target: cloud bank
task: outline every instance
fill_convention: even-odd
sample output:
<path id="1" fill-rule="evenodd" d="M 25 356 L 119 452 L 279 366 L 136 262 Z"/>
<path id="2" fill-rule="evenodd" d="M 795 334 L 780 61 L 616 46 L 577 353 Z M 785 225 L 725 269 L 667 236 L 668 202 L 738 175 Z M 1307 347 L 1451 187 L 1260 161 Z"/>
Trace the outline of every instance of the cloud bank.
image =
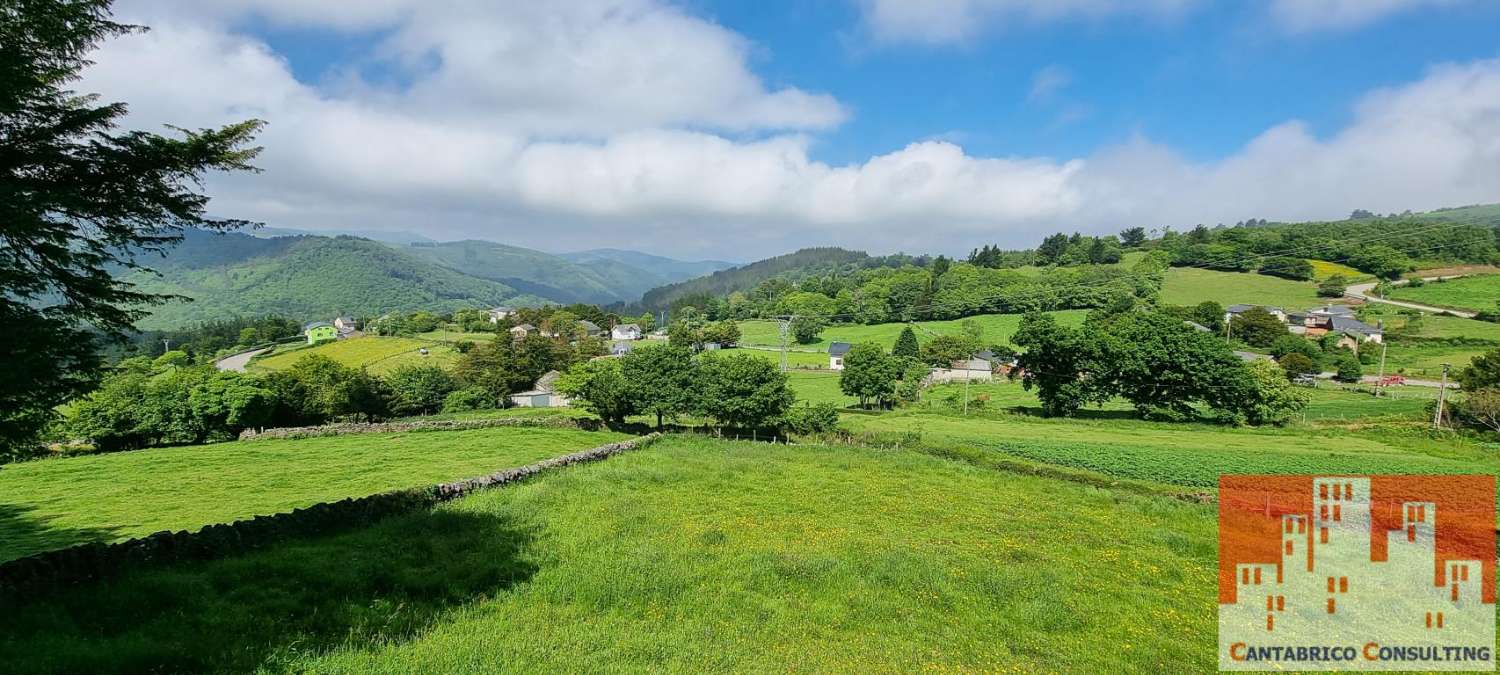
<path id="1" fill-rule="evenodd" d="M 1446 65 L 1407 85 L 1369 93 L 1354 107 L 1352 123 L 1332 137 L 1318 138 L 1296 120 L 1268 129 L 1231 155 L 1210 163 L 1191 162 L 1146 137 L 1077 158 L 973 156 L 951 142 L 923 141 L 846 166 L 813 160 L 816 137 L 852 114 L 831 95 L 764 83 L 748 66 L 751 47 L 741 36 L 668 5 L 639 0 L 498 8 L 478 1 L 463 12 L 399 0 L 342 4 L 285 1 L 277 3 L 206 2 L 189 13 L 144 2 L 122 7 L 122 18 L 152 25 L 152 32 L 109 42 L 79 88 L 130 103 L 134 125 L 209 126 L 256 116 L 267 120 L 260 174 L 212 179 L 213 212 L 287 227 L 405 229 L 440 238 L 477 237 L 557 251 L 615 245 L 683 256 L 758 257 L 808 245 L 835 244 L 871 250 L 961 253 L 984 242 L 1031 246 L 1041 233 L 1060 229 L 1105 232 L 1124 227 L 1343 216 L 1354 207 L 1386 212 L 1500 199 L 1500 60 Z M 285 58 L 236 27 L 248 20 L 380 36 L 369 58 L 386 77 L 371 78 L 355 67 L 317 83 L 298 81 Z"/>

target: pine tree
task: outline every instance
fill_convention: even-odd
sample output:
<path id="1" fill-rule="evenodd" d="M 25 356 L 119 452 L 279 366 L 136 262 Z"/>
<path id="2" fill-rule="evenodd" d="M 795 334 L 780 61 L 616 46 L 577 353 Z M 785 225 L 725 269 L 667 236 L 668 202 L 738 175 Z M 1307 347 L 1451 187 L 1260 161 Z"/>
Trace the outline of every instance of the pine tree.
<path id="1" fill-rule="evenodd" d="M 899 335 L 892 349 L 892 355 L 898 357 L 903 357 L 918 358 L 920 351 L 918 340 L 912 328 L 907 325 Z"/>

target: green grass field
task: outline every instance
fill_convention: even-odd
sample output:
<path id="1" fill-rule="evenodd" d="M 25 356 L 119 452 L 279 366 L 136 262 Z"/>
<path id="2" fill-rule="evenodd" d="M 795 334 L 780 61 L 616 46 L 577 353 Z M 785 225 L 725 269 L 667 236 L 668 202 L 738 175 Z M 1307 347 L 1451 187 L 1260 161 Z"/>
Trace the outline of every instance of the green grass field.
<path id="1" fill-rule="evenodd" d="M 0 661 L 27 672 L 253 670 L 333 672 L 414 672 L 781 671 L 1202 672 L 1214 668 L 1216 563 L 1214 508 L 1170 499 L 1127 495 L 1063 481 L 1004 473 L 913 452 L 738 443 L 679 437 L 596 464 L 579 466 L 343 535 L 295 540 L 275 549 L 217 561 L 133 572 L 113 582 L 77 587 L 0 614 Z"/>
<path id="2" fill-rule="evenodd" d="M 846 416 L 844 424 L 853 431 L 895 434 L 916 432 L 924 443 L 945 447 L 967 447 L 1025 460 L 1097 472 L 1115 477 L 1202 489 L 1215 488 L 1220 473 L 1299 473 L 1322 472 L 1353 473 L 1500 473 L 1500 456 L 1461 439 L 1434 440 L 1416 431 L 1385 427 L 1364 434 L 1343 429 L 1264 429 L 1144 422 L 1126 418 L 1123 413 L 1102 412 L 1091 419 L 1044 419 L 1025 416 L 978 413 L 967 416 L 917 409 L 876 416 Z"/>
<path id="3" fill-rule="evenodd" d="M 374 375 L 384 375 L 403 365 L 432 364 L 447 367 L 456 361 L 458 354 L 449 344 L 426 340 L 404 337 L 365 336 L 356 338 L 329 342 L 309 347 L 277 353 L 252 361 L 249 367 L 251 371 L 274 371 L 288 368 L 302 357 L 313 354 L 329 357 L 344 365 L 357 368 L 366 367 Z M 430 351 L 426 356 L 419 353 L 424 347 Z"/>
<path id="4" fill-rule="evenodd" d="M 984 329 L 985 343 L 1007 343 L 1018 328 L 1022 314 L 991 314 L 950 321 L 934 321 L 916 322 L 919 342 L 936 334 L 955 334 L 960 332 L 962 323 L 971 319 L 978 322 Z M 804 345 L 788 345 L 797 349 L 817 350 L 825 353 L 831 343 L 836 341 L 854 343 L 874 341 L 889 349 L 907 324 L 900 323 L 870 325 L 834 325 L 825 329 L 816 343 Z M 778 324 L 772 321 L 753 320 L 741 322 L 742 344 L 776 346 L 780 344 Z M 1070 310 L 1053 313 L 1063 324 L 1080 325 L 1087 312 L 1082 310 Z"/>
<path id="5" fill-rule="evenodd" d="M 201 526 L 285 511 L 325 501 L 470 477 L 620 440 L 624 435 L 563 429 L 498 428 L 466 431 L 359 435 L 291 440 L 269 440 L 144 450 L 12 464 L 0 469 L 0 561 L 83 542 L 120 540 L 164 530 L 195 530 Z"/>
<path id="6" fill-rule="evenodd" d="M 1226 306 L 1240 303 L 1278 306 L 1288 309 L 1300 309 L 1316 306 L 1326 301 L 1316 296 L 1316 285 L 1311 282 L 1301 282 L 1260 274 L 1225 272 L 1191 268 L 1174 267 L 1168 270 L 1165 283 L 1161 292 L 1161 301 L 1169 304 L 1189 306 L 1211 300 Z"/>
<path id="7" fill-rule="evenodd" d="M 1419 287 L 1397 286 L 1388 293 L 1391 299 L 1401 300 L 1442 307 L 1449 307 L 1474 311 L 1485 310 L 1494 311 L 1500 298 L 1500 275 L 1491 274 L 1466 277 L 1439 282 L 1428 282 Z"/>

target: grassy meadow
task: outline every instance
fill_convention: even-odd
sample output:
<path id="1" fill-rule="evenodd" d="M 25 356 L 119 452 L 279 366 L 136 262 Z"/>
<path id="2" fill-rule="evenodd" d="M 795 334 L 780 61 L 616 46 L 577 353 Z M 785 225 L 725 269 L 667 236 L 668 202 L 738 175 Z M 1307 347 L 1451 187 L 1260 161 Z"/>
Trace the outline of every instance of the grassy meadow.
<path id="1" fill-rule="evenodd" d="M 330 358 L 346 366 L 367 368 L 373 375 L 385 375 L 403 365 L 434 364 L 445 367 L 451 366 L 459 355 L 450 344 L 407 337 L 368 336 L 328 342 L 308 347 L 281 351 L 253 360 L 248 369 L 252 371 L 274 371 L 289 368 L 298 360 L 308 355 L 318 355 Z M 426 356 L 419 352 L 424 347 L 430 351 Z"/>
<path id="2" fill-rule="evenodd" d="M 0 661 L 30 672 L 157 670 L 247 670 L 341 672 L 823 671 L 1192 672 L 1213 669 L 1216 573 L 1214 507 L 1119 493 L 1054 479 L 1010 474 L 910 451 L 743 443 L 676 437 L 601 463 L 574 467 L 341 535 L 292 541 L 275 549 L 209 562 L 134 571 L 109 583 L 70 588 L 0 615 Z"/>
<path id="3" fill-rule="evenodd" d="M 962 418 L 949 412 L 915 409 L 874 416 L 847 416 L 843 424 L 852 431 L 879 434 L 915 434 L 924 444 L 947 448 L 967 448 L 1010 458 L 1094 472 L 1108 476 L 1195 489 L 1214 489 L 1220 473 L 1265 473 L 1278 474 L 1324 472 L 1349 473 L 1500 473 L 1500 459 L 1493 451 L 1460 439 L 1433 439 L 1418 428 L 1382 427 L 1363 432 L 1344 428 L 1241 428 L 1179 423 L 1152 423 L 1127 418 L 1128 413 L 1104 411 L 1083 419 L 1050 419 L 978 412 Z"/>
<path id="4" fill-rule="evenodd" d="M 195 530 L 203 526 L 280 512 L 325 501 L 476 476 L 620 440 L 625 435 L 567 429 L 499 428 L 463 431 L 357 435 L 289 440 L 267 440 L 165 448 L 64 458 L 15 464 L 0 468 L 0 561 L 79 543 L 116 541 L 164 530 Z"/>
<path id="5" fill-rule="evenodd" d="M 1439 281 L 1427 282 L 1420 287 L 1400 286 L 1391 289 L 1388 295 L 1390 299 L 1401 300 L 1429 305 L 1476 311 L 1485 310 L 1494 311 L 1500 298 L 1500 275 L 1489 274 Z"/>
<path id="6" fill-rule="evenodd" d="M 1215 301 L 1225 306 L 1242 303 L 1278 306 L 1288 309 L 1299 309 L 1317 306 L 1327 301 L 1316 295 L 1316 285 L 1312 282 L 1300 282 L 1266 275 L 1217 271 L 1194 268 L 1176 267 L 1168 269 L 1160 297 L 1163 303 L 1190 306 L 1206 301 Z"/>

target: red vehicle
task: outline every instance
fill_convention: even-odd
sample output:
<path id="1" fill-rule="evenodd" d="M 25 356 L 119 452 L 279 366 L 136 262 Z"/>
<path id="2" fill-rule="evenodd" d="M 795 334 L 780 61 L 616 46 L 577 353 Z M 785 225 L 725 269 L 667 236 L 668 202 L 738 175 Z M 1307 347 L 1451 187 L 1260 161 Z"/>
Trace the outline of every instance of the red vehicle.
<path id="1" fill-rule="evenodd" d="M 1399 375 L 1391 375 L 1380 378 L 1377 385 L 1383 387 L 1404 384 L 1405 381 L 1403 376 Z"/>

